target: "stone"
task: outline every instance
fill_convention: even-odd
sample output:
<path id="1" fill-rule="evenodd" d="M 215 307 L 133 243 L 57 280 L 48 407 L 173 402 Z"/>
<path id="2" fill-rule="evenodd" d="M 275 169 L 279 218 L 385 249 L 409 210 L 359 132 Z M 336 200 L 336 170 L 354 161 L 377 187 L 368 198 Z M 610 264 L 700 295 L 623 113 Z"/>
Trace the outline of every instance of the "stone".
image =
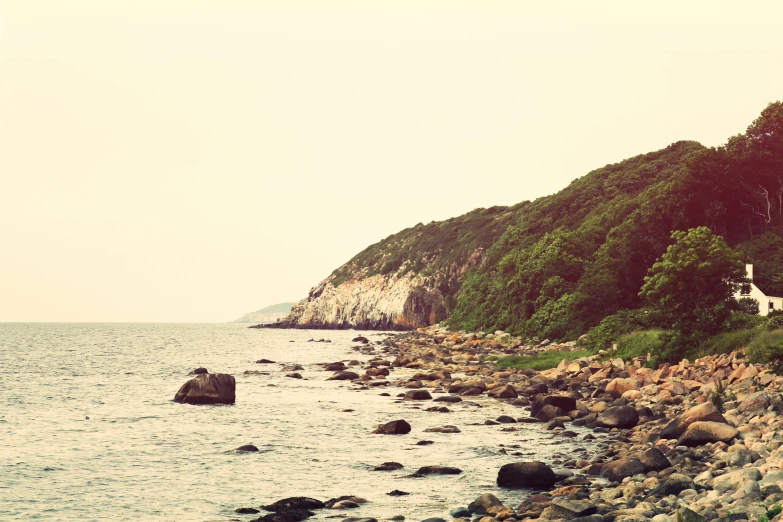
<path id="1" fill-rule="evenodd" d="M 679 438 L 693 422 L 718 422 L 726 425 L 727 421 L 717 408 L 710 402 L 705 402 L 686 411 L 684 414 L 668 423 L 660 433 L 661 438 L 670 439 Z"/>
<path id="2" fill-rule="evenodd" d="M 248 507 L 246 507 L 236 508 L 235 513 L 242 514 L 256 514 L 260 513 L 260 510 L 254 508 Z"/>
<path id="3" fill-rule="evenodd" d="M 261 359 L 256 361 L 257 364 L 275 364 L 275 361 L 274 361 L 267 359 Z"/>
<path id="4" fill-rule="evenodd" d="M 303 378 L 301 374 L 296 372 L 292 373 L 290 373 L 285 375 L 285 377 L 290 378 L 298 379 L 302 379 Z"/>
<path id="5" fill-rule="evenodd" d="M 235 451 L 248 452 L 258 452 L 259 450 L 255 445 L 249 444 L 247 445 L 243 445 L 235 449 Z"/>
<path id="6" fill-rule="evenodd" d="M 739 431 L 735 428 L 727 424 L 716 422 L 693 422 L 678 440 L 677 445 L 693 447 L 709 443 L 720 442 L 731 442 L 739 435 Z"/>
<path id="7" fill-rule="evenodd" d="M 358 336 L 354 338 L 353 338 L 351 342 L 356 342 L 364 344 L 368 344 L 370 340 L 363 336 Z"/>
<path id="8" fill-rule="evenodd" d="M 501 415 L 495 419 L 496 422 L 501 423 L 516 423 L 516 421 L 513 417 L 506 415 Z"/>
<path id="9" fill-rule="evenodd" d="M 639 383 L 637 380 L 628 378 L 614 378 L 606 387 L 606 392 L 621 395 L 630 390 L 637 390 L 639 387 Z"/>
<path id="10" fill-rule="evenodd" d="M 194 375 L 207 374 L 209 373 L 207 369 L 203 367 L 199 367 L 190 372 L 191 375 Z"/>
<path id="11" fill-rule="evenodd" d="M 464 400 L 460 397 L 455 395 L 448 395 L 444 396 L 441 396 L 434 399 L 434 402 L 438 402 L 455 403 L 461 402 Z"/>
<path id="12" fill-rule="evenodd" d="M 597 419 L 598 423 L 607 428 L 612 428 L 629 429 L 635 427 L 639 420 L 639 416 L 637 412 L 634 408 L 627 406 L 613 406 L 600 414 Z"/>
<path id="13" fill-rule="evenodd" d="M 743 483 L 749 480 L 753 481 L 757 481 L 761 480 L 762 476 L 760 472 L 757 468 L 744 468 L 739 470 L 727 473 L 713 479 L 713 489 L 721 493 L 732 491 L 739 489 Z"/>
<path id="14" fill-rule="evenodd" d="M 548 405 L 559 409 L 560 411 L 565 412 L 571 411 L 576 409 L 576 400 L 572 397 L 564 395 L 549 395 L 547 396 L 543 395 L 537 395 L 531 405 L 531 417 L 538 417 L 539 411 Z M 552 419 L 547 419 L 543 421 L 546 422 Z M 543 389 L 547 389 L 545 385 Z"/>
<path id="15" fill-rule="evenodd" d="M 662 495 L 660 496 L 676 495 L 685 490 L 694 488 L 694 481 L 689 476 L 679 473 L 673 473 L 664 479 L 664 480 L 654 493 Z"/>
<path id="16" fill-rule="evenodd" d="M 461 433 L 461 431 L 458 427 L 450 425 L 446 425 L 448 426 L 434 427 L 428 428 L 424 430 L 424 432 L 437 433 L 451 433 L 449 434 L 457 433 Z"/>
<path id="17" fill-rule="evenodd" d="M 416 471 L 415 475 L 419 476 L 434 475 L 452 475 L 461 474 L 462 470 L 458 468 L 454 467 L 442 466 L 425 466 L 420 468 Z"/>
<path id="18" fill-rule="evenodd" d="M 371 433 L 375 434 L 400 435 L 409 433 L 411 430 L 411 426 L 407 421 L 400 419 L 381 425 L 379 425 L 377 429 Z"/>
<path id="19" fill-rule="evenodd" d="M 650 448 L 642 453 L 638 459 L 645 465 L 647 471 L 661 471 L 666 468 L 671 467 L 671 463 L 667 457 L 662 452 L 656 448 Z"/>
<path id="20" fill-rule="evenodd" d="M 407 401 L 420 400 L 431 400 L 432 397 L 428 390 L 417 389 L 415 390 L 411 390 L 405 393 L 403 399 Z"/>
<path id="21" fill-rule="evenodd" d="M 646 472 L 646 467 L 638 458 L 622 458 L 620 459 L 605 465 L 602 470 L 601 475 L 611 481 L 616 482 L 621 482 L 624 478 L 633 476 L 638 474 L 642 474 Z"/>
<path id="22" fill-rule="evenodd" d="M 545 520 L 550 519 L 559 519 L 572 520 L 576 518 L 594 515 L 597 511 L 597 507 L 589 501 L 581 500 L 554 499 L 548 507 L 544 509 L 540 518 Z"/>
<path id="23" fill-rule="evenodd" d="M 469 517 L 471 513 L 479 515 L 485 514 L 487 509 L 494 506 L 503 506 L 502 502 L 494 495 L 490 493 L 485 493 L 473 501 L 468 507 L 469 514 L 467 516 Z"/>
<path id="24" fill-rule="evenodd" d="M 516 389 L 510 385 L 503 385 L 505 386 L 500 386 L 489 391 L 488 394 L 490 397 L 499 398 L 517 398 L 518 396 Z"/>
<path id="25" fill-rule="evenodd" d="M 517 489 L 522 488 L 547 489 L 554 485 L 557 481 L 557 477 L 550 467 L 541 462 L 517 462 L 503 465 L 498 472 L 497 483 L 498 487 L 513 488 Z"/>
<path id="26" fill-rule="evenodd" d="M 326 380 L 332 381 L 330 380 L 355 380 L 360 378 L 359 374 L 355 372 L 349 371 L 337 371 L 330 377 Z"/>
<path id="27" fill-rule="evenodd" d="M 387 495 L 392 496 L 405 496 L 410 495 L 410 493 L 395 489 L 395 490 L 392 491 L 387 493 Z"/>
<path id="28" fill-rule="evenodd" d="M 396 470 L 403 469 L 403 465 L 397 462 L 392 461 L 390 462 L 385 462 L 379 466 L 376 466 L 372 471 L 392 471 Z"/>
<path id="29" fill-rule="evenodd" d="M 278 512 L 297 509 L 321 509 L 325 507 L 325 503 L 316 499 L 305 497 L 290 497 L 275 502 L 273 504 L 262 506 L 264 510 L 272 512 Z"/>
<path id="30" fill-rule="evenodd" d="M 287 510 L 271 513 L 257 519 L 255 519 L 255 522 L 300 522 L 316 514 L 306 509 L 290 509 Z"/>
<path id="31" fill-rule="evenodd" d="M 178 391 L 173 399 L 175 402 L 200 405 L 217 404 L 235 404 L 235 390 L 236 386 L 235 379 L 231 374 L 200 374 L 186 382 Z"/>

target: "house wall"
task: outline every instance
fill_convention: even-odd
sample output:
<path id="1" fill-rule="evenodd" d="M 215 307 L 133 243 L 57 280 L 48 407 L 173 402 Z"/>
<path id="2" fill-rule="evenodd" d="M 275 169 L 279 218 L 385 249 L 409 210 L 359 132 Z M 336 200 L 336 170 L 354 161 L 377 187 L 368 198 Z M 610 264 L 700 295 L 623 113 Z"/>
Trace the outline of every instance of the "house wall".
<path id="1" fill-rule="evenodd" d="M 758 301 L 759 305 L 759 315 L 766 316 L 769 312 L 769 304 L 771 300 L 754 284 L 750 284 L 750 293 L 746 294 L 736 293 L 734 297 L 737 299 L 744 297 L 749 297 Z M 772 301 L 776 309 L 783 309 L 783 299 L 777 298 L 772 298 L 772 300 L 778 300 L 776 307 L 774 301 Z"/>

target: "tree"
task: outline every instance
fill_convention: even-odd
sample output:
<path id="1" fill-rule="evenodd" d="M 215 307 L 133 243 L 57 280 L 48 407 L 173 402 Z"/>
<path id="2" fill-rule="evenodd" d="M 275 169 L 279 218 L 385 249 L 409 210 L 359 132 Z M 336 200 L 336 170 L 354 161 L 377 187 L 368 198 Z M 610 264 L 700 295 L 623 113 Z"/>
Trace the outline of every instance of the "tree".
<path id="1" fill-rule="evenodd" d="M 663 319 L 672 326 L 672 333 L 666 341 L 664 352 L 660 354 L 660 359 L 674 360 L 686 350 L 696 346 L 707 337 L 724 329 L 732 312 L 739 308 L 733 295 L 744 285 L 748 284 L 741 254 L 731 249 L 721 237 L 713 234 L 709 228 L 703 226 L 686 231 L 674 231 L 671 236 L 674 242 L 651 268 L 639 295 L 660 310 Z"/>

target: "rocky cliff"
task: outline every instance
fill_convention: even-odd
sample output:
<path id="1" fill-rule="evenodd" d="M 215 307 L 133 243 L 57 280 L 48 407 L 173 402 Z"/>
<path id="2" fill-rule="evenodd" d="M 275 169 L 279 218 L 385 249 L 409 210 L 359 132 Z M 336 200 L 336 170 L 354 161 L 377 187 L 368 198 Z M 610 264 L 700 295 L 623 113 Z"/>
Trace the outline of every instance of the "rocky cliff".
<path id="1" fill-rule="evenodd" d="M 288 302 L 284 303 L 280 303 L 263 308 L 254 312 L 249 313 L 232 322 L 237 323 L 272 323 L 289 315 L 291 311 L 292 307 L 295 303 Z"/>

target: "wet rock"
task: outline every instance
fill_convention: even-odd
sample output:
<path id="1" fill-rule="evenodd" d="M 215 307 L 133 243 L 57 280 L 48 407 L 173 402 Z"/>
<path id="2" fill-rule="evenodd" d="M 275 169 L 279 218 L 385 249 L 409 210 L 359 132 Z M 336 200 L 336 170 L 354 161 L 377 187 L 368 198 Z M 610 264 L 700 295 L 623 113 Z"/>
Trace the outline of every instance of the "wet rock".
<path id="1" fill-rule="evenodd" d="M 282 367 L 284 368 L 281 368 L 281 371 L 285 371 L 292 372 L 304 370 L 304 369 L 301 365 L 297 364 L 292 364 L 294 365 L 287 365 Z"/>
<path id="2" fill-rule="evenodd" d="M 434 444 L 434 441 L 425 440 L 421 440 L 416 443 L 416 445 L 420 446 L 424 446 Z"/>
<path id="3" fill-rule="evenodd" d="M 197 368 L 190 372 L 191 375 L 194 375 L 207 374 L 209 373 L 207 369 L 202 367 L 198 368 Z"/>
<path id="4" fill-rule="evenodd" d="M 412 401 L 417 400 L 431 400 L 432 398 L 431 394 L 427 390 L 419 389 L 411 390 L 405 393 L 402 400 Z"/>
<path id="5" fill-rule="evenodd" d="M 434 399 L 434 402 L 438 402 L 455 403 L 461 402 L 464 400 L 460 397 L 455 395 L 448 395 L 444 396 L 441 396 Z"/>
<path id="6" fill-rule="evenodd" d="M 243 445 L 235 449 L 235 451 L 248 452 L 258 452 L 259 450 L 255 445 L 249 444 L 247 445 Z"/>
<path id="7" fill-rule="evenodd" d="M 267 359 L 261 359 L 256 361 L 257 364 L 275 364 L 275 361 L 274 361 Z"/>
<path id="8" fill-rule="evenodd" d="M 330 371 L 335 372 L 345 370 L 346 367 L 344 363 L 340 362 L 334 362 L 336 363 L 331 363 L 324 366 L 324 370 L 326 371 Z"/>
<path id="9" fill-rule="evenodd" d="M 264 510 L 272 512 L 277 512 L 296 509 L 321 509 L 325 507 L 325 503 L 316 499 L 305 497 L 290 497 L 274 502 L 273 504 L 262 506 Z"/>
<path id="10" fill-rule="evenodd" d="M 717 422 L 693 422 L 678 440 L 677 445 L 693 447 L 709 443 L 720 442 L 729 442 L 735 439 L 739 435 L 739 431 L 730 425 Z"/>
<path id="11" fill-rule="evenodd" d="M 686 475 L 679 473 L 674 473 L 665 478 L 665 479 L 660 486 L 651 491 L 648 495 L 658 494 L 664 497 L 670 495 L 676 495 L 685 490 L 694 488 L 694 482 L 692 478 Z"/>
<path id="12" fill-rule="evenodd" d="M 392 471 L 396 470 L 403 469 L 403 465 L 397 462 L 391 461 L 390 462 L 386 462 L 374 468 L 373 471 Z"/>
<path id="13" fill-rule="evenodd" d="M 599 424 L 607 428 L 612 428 L 629 429 L 635 427 L 639 420 L 639 416 L 637 412 L 634 408 L 626 406 L 615 406 L 608 409 L 599 415 L 597 420 Z"/>
<path id="14" fill-rule="evenodd" d="M 395 490 L 392 491 L 387 493 L 387 495 L 392 496 L 403 496 L 410 495 L 410 493 L 395 489 Z"/>
<path id="15" fill-rule="evenodd" d="M 349 496 L 342 496 L 337 498 L 333 498 L 325 502 L 325 506 L 330 509 L 358 508 L 361 504 L 365 504 L 369 501 L 363 498 L 354 496 L 347 495 Z"/>
<path id="16" fill-rule="evenodd" d="M 467 508 L 469 512 L 466 516 L 468 517 L 472 514 L 480 515 L 485 514 L 488 508 L 495 506 L 503 506 L 502 502 L 494 495 L 490 493 L 485 493 L 473 501 Z"/>
<path id="17" fill-rule="evenodd" d="M 467 518 L 469 519 L 471 515 L 471 511 L 469 511 L 469 509 L 463 507 L 461 508 L 456 508 L 450 511 L 449 514 L 454 518 Z"/>
<path id="18" fill-rule="evenodd" d="M 355 372 L 349 371 L 337 371 L 330 377 L 326 380 L 355 380 L 360 378 L 359 374 Z"/>
<path id="19" fill-rule="evenodd" d="M 458 427 L 450 425 L 446 425 L 448 426 L 434 427 L 428 428 L 424 430 L 424 432 L 437 433 L 447 433 L 452 434 L 457 433 L 461 433 L 461 431 Z"/>
<path id="20" fill-rule="evenodd" d="M 409 433 L 411 431 L 411 427 L 409 423 L 404 420 L 400 419 L 385 424 L 379 425 L 377 429 L 372 432 L 374 434 L 400 435 Z"/>
<path id="21" fill-rule="evenodd" d="M 442 466 L 425 466 L 420 468 L 416 471 L 415 475 L 419 476 L 434 475 L 454 475 L 461 474 L 462 470 L 458 468 L 454 467 Z"/>
<path id="22" fill-rule="evenodd" d="M 290 378 L 301 379 L 303 378 L 301 374 L 294 372 L 296 373 L 290 373 L 285 375 L 285 377 Z"/>
<path id="23" fill-rule="evenodd" d="M 500 468 L 497 478 L 497 485 L 501 487 L 512 488 L 526 488 L 545 489 L 550 487 L 555 484 L 557 477 L 550 467 L 543 463 L 539 462 L 518 462 L 504 465 Z"/>
<path id="24" fill-rule="evenodd" d="M 506 415 L 501 415 L 495 419 L 496 422 L 501 423 L 506 423 L 510 424 L 511 423 L 516 423 L 516 421 L 513 417 Z"/>
<path id="25" fill-rule="evenodd" d="M 280 511 L 268 514 L 255 520 L 254 522 L 300 522 L 316 514 L 306 509 L 287 509 L 289 510 Z"/>
<path id="26" fill-rule="evenodd" d="M 531 405 L 531 416 L 539 418 L 537 414 L 547 405 L 557 408 L 563 413 L 577 409 L 576 408 L 576 400 L 572 397 L 564 395 L 537 395 Z M 547 419 L 543 421 L 546 422 L 552 419 Z M 562 415 L 554 415 L 558 417 Z"/>
<path id="27" fill-rule="evenodd" d="M 370 340 L 363 336 L 358 336 L 354 338 L 353 338 L 351 342 L 356 342 L 364 344 L 368 344 Z"/>
<path id="28" fill-rule="evenodd" d="M 237 509 L 236 508 L 235 513 L 242 514 L 256 514 L 260 513 L 260 510 L 250 507 L 242 507 Z"/>
<path id="29" fill-rule="evenodd" d="M 608 480 L 615 482 L 621 482 L 624 478 L 633 476 L 638 474 L 642 474 L 646 472 L 646 467 L 638 458 L 622 458 L 618 460 L 607 464 L 603 468 L 601 475 Z"/>
<path id="30" fill-rule="evenodd" d="M 200 374 L 186 382 L 178 391 L 173 400 L 176 402 L 199 405 L 216 404 L 231 404 L 235 403 L 235 390 L 236 384 L 233 376 L 226 374 Z"/>

